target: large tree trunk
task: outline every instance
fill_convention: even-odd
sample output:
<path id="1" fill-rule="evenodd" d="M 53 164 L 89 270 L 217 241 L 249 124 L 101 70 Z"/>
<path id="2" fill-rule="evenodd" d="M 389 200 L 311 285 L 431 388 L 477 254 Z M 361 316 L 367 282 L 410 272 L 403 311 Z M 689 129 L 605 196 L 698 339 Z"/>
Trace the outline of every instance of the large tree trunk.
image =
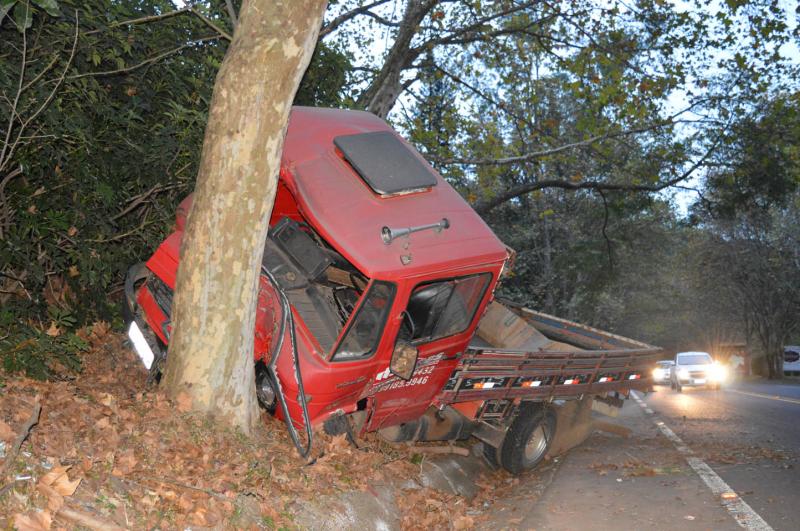
<path id="1" fill-rule="evenodd" d="M 275 192 L 286 126 L 292 100 L 314 49 L 327 0 L 244 0 L 235 35 L 218 74 L 211 105 L 193 203 L 184 234 L 177 280 L 172 333 L 163 384 L 171 395 L 191 399 L 191 408 L 211 415 L 250 433 L 259 415 L 255 394 L 253 350 L 255 309 L 259 271 Z"/>

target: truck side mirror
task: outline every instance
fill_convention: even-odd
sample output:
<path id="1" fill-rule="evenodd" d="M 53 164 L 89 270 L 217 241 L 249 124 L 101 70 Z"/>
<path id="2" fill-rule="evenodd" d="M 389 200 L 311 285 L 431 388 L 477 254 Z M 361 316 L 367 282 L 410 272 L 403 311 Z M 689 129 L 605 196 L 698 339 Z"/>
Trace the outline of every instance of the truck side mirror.
<path id="1" fill-rule="evenodd" d="M 418 356 L 418 349 L 406 341 L 398 340 L 395 346 L 390 363 L 390 369 L 391 373 L 406 381 L 411 378 L 416 367 Z"/>

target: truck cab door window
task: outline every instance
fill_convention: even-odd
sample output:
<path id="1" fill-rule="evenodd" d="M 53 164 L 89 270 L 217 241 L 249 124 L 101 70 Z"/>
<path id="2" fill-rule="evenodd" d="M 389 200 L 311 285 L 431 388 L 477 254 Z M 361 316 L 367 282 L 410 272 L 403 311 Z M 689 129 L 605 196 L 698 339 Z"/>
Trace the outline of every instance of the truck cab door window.
<path id="1" fill-rule="evenodd" d="M 393 284 L 386 282 L 375 281 L 370 288 L 356 314 L 351 321 L 333 357 L 333 361 L 348 361 L 366 358 L 373 354 L 381 337 L 394 296 L 395 288 Z"/>
<path id="2" fill-rule="evenodd" d="M 460 333 L 467 329 L 472 321 L 491 278 L 490 272 L 481 274 L 421 284 L 415 288 L 411 295 L 400 332 L 400 338 L 412 342 L 426 342 Z"/>

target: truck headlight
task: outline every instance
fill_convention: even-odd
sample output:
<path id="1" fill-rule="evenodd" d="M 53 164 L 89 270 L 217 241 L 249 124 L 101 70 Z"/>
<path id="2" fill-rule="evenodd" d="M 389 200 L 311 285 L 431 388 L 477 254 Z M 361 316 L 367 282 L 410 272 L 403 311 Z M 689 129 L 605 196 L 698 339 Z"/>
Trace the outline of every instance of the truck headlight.
<path id="1" fill-rule="evenodd" d="M 655 380 L 659 380 L 663 379 L 664 375 L 664 370 L 659 368 L 655 369 L 654 368 L 652 375 Z"/>
<path id="2" fill-rule="evenodd" d="M 682 368 L 678 370 L 678 375 L 680 379 L 688 379 L 690 378 L 690 374 L 689 370 L 685 368 Z"/>

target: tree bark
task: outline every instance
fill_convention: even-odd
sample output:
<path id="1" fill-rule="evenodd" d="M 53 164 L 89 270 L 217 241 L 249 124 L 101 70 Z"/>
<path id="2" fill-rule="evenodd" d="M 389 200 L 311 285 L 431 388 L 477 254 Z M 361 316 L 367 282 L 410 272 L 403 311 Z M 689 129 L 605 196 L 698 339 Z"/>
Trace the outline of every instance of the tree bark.
<path id="1" fill-rule="evenodd" d="M 292 100 L 313 52 L 327 0 L 244 0 L 234 36 L 217 77 L 207 125 L 194 197 L 182 242 L 181 260 L 177 275 L 172 334 L 162 383 L 170 395 L 191 404 L 191 409 L 207 413 L 250 434 L 259 416 L 255 394 L 253 350 L 255 309 L 259 271 L 274 198 L 285 133 Z"/>

